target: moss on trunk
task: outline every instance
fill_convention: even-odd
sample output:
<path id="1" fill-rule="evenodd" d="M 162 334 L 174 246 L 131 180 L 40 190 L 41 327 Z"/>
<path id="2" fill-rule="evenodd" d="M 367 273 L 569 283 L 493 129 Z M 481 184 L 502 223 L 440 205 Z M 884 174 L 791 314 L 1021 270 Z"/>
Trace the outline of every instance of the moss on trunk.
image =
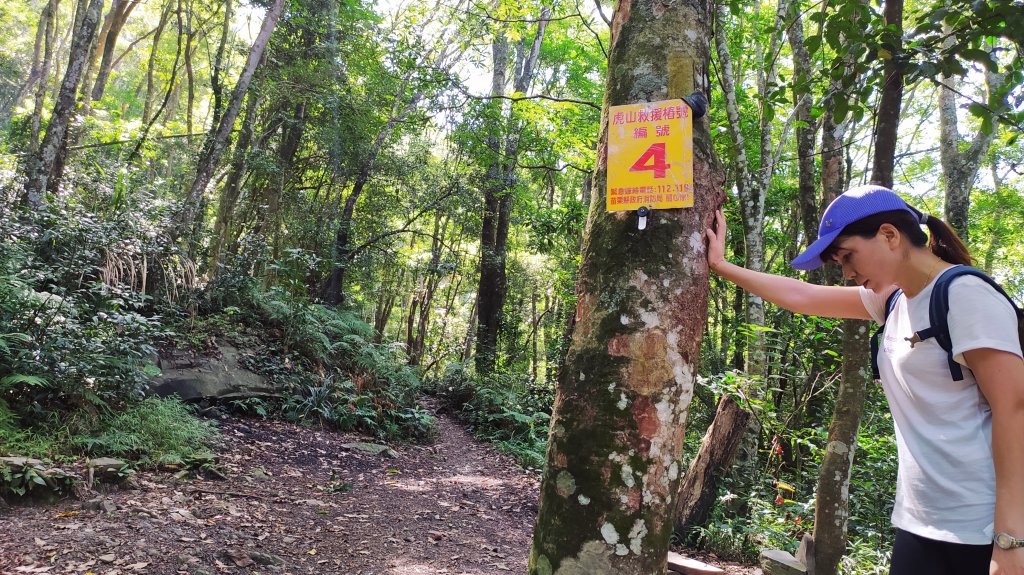
<path id="1" fill-rule="evenodd" d="M 699 0 L 652 2 L 622 0 L 612 22 L 612 44 L 595 183 L 577 289 L 578 304 L 572 342 L 560 376 L 529 572 L 538 575 L 638 575 L 664 572 L 678 485 L 686 415 L 693 392 L 699 346 L 707 314 L 708 274 L 703 234 L 721 200 L 723 173 L 712 151 L 706 118 L 694 121 L 694 208 L 653 211 L 646 230 L 638 230 L 636 212 L 605 212 L 607 106 L 684 97 L 696 89 L 706 90 L 710 31 L 710 5 Z"/>

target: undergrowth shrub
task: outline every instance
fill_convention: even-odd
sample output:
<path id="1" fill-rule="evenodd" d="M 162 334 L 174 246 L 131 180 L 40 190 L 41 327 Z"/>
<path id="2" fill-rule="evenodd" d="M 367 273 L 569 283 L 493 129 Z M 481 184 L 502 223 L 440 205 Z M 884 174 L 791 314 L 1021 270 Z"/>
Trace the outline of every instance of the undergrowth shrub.
<path id="1" fill-rule="evenodd" d="M 139 462 L 144 465 L 165 462 L 180 462 L 200 458 L 209 452 L 209 444 L 217 438 L 217 431 L 210 422 L 195 417 L 193 408 L 176 399 L 166 399 L 151 397 L 128 406 L 120 412 L 101 417 L 94 434 L 74 438 L 75 445 L 87 453 L 98 456 L 120 456 Z"/>
<path id="2" fill-rule="evenodd" d="M 554 390 L 551 386 L 534 383 L 522 376 L 518 377 L 505 374 L 496 374 L 486 378 L 475 378 L 461 364 L 453 363 L 446 366 L 441 376 L 428 384 L 427 391 L 437 397 L 479 437 L 495 444 L 503 451 L 511 454 L 524 466 L 538 468 L 543 467 L 547 444 L 548 428 L 554 397 Z"/>
<path id="3" fill-rule="evenodd" d="M 153 340 L 163 335 L 160 319 L 146 314 L 144 297 L 125 283 L 131 264 L 110 254 L 109 245 L 140 243 L 141 229 L 99 223 L 73 206 L 53 206 L 51 211 L 37 214 L 35 218 L 6 218 L 0 226 L 6 240 L 0 246 L 0 353 L 0 417 L 20 421 L 19 425 L 36 425 L 48 418 L 82 410 L 94 414 L 140 399 L 149 376 L 155 373 Z"/>
<path id="4" fill-rule="evenodd" d="M 432 433 L 434 422 L 428 411 L 419 405 L 420 381 L 397 347 L 372 343 L 373 329 L 350 311 L 311 303 L 293 286 L 260 291 L 251 286 L 230 297 L 223 293 L 225 286 L 250 286 L 247 282 L 233 278 L 237 272 L 225 269 L 209 290 L 211 295 L 203 305 L 211 314 L 203 320 L 189 320 L 189 327 L 180 326 L 177 340 L 200 345 L 211 332 L 237 340 L 246 337 L 239 325 L 259 334 L 258 338 L 248 337 L 250 343 L 258 340 L 261 348 L 257 354 L 246 357 L 244 367 L 264 376 L 284 392 L 284 399 L 276 403 L 271 400 L 231 404 L 237 409 L 267 416 L 278 415 L 292 421 L 344 430 L 357 430 L 385 439 L 427 440 Z M 230 307 L 218 308 L 222 303 L 231 303 Z M 228 325 L 237 328 L 231 334 Z"/>
<path id="5" fill-rule="evenodd" d="M 795 428 L 787 418 L 792 414 L 769 401 L 745 399 L 743 405 L 756 413 L 762 428 L 760 463 L 764 473 L 757 473 L 753 483 L 744 478 L 726 477 L 719 488 L 719 499 L 707 523 L 696 531 L 696 544 L 722 557 L 754 563 L 763 547 L 795 551 L 803 533 L 813 532 L 815 494 L 821 458 L 828 440 L 827 420 L 812 426 Z M 896 448 L 892 424 L 880 386 L 871 384 L 867 390 L 864 413 L 868 415 L 861 422 L 849 484 L 848 551 L 841 561 L 840 572 L 845 574 L 868 575 L 887 572 L 894 531 L 890 522 L 897 466 Z M 734 397 L 737 384 L 746 376 L 739 372 L 726 372 L 704 381 L 715 393 L 728 393 Z M 687 430 L 687 453 L 695 453 L 705 429 L 698 425 Z M 738 499 L 743 505 L 734 506 Z"/>

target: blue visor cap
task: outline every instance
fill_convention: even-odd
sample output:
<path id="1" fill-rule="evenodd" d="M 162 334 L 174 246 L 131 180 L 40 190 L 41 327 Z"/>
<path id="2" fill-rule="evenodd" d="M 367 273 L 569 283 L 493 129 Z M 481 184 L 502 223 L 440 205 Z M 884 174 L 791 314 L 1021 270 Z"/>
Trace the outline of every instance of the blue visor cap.
<path id="1" fill-rule="evenodd" d="M 835 240 L 842 232 L 845 227 L 865 217 L 886 211 L 905 210 L 917 219 L 917 215 L 903 199 L 890 189 L 875 185 L 866 185 L 850 189 L 833 200 L 825 210 L 819 227 L 818 238 L 803 252 L 790 263 L 792 267 L 799 270 L 815 270 L 824 264 L 821 255 Z"/>

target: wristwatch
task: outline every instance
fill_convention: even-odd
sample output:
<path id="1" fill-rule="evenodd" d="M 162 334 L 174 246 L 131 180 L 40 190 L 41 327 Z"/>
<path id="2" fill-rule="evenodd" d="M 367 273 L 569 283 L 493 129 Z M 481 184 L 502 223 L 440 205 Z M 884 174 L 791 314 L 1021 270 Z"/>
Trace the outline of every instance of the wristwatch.
<path id="1" fill-rule="evenodd" d="M 993 539 L 994 543 L 1001 549 L 1006 550 L 1024 547 L 1024 539 L 1019 539 L 1012 536 L 1005 532 L 997 532 Z"/>

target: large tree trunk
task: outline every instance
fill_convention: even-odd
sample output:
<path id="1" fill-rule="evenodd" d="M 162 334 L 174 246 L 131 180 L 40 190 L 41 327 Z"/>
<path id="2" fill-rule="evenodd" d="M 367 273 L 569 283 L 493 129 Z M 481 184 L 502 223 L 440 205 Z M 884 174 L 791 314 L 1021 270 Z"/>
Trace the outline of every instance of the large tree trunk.
<path id="1" fill-rule="evenodd" d="M 498 224 L 505 187 L 503 180 L 505 174 L 502 169 L 501 142 L 496 126 L 492 126 L 487 142 L 491 162 L 486 171 L 480 245 L 480 279 L 478 283 L 478 295 L 475 364 L 478 374 L 488 374 L 495 369 L 497 350 L 497 337 L 506 288 L 504 253 L 498 253 Z M 499 34 L 492 40 L 492 85 L 490 94 L 493 99 L 489 104 L 496 117 L 501 117 L 502 103 L 501 98 L 505 92 L 508 57 L 508 43 L 506 38 Z"/>
<path id="2" fill-rule="evenodd" d="M 201 198 L 226 147 L 247 90 L 271 35 L 283 11 L 284 0 L 275 0 L 267 11 L 260 31 L 249 52 L 246 64 L 236 84 L 229 103 L 218 125 L 212 128 L 208 136 L 196 170 L 196 176 L 183 202 L 182 208 L 174 223 L 171 236 L 176 239 L 193 226 L 199 207 Z"/>
<path id="3" fill-rule="evenodd" d="M 76 107 L 76 94 L 89 56 L 89 52 L 99 22 L 104 0 L 90 0 L 74 35 L 70 50 L 68 65 L 46 133 L 36 154 L 31 157 L 25 189 L 26 204 L 32 209 L 37 210 L 44 205 L 46 192 L 55 192 L 59 183 L 58 178 L 53 177 L 55 168 L 63 160 L 58 156 L 63 153 L 70 123 Z"/>
<path id="4" fill-rule="evenodd" d="M 676 532 L 684 536 L 693 528 L 703 526 L 707 521 L 714 506 L 719 482 L 731 464 L 733 456 L 739 446 L 751 415 L 728 396 L 722 396 L 717 407 L 715 416 L 703 439 L 699 450 L 685 474 L 679 492 L 679 499 L 677 503 Z"/>
<path id="5" fill-rule="evenodd" d="M 484 221 L 486 228 L 481 237 L 481 274 L 478 286 L 479 297 L 476 361 L 477 372 L 484 375 L 493 371 L 497 357 L 497 342 L 507 290 L 506 264 L 508 234 L 511 220 L 513 191 L 516 181 L 520 123 L 511 112 L 505 127 L 503 142 L 493 135 L 487 144 L 491 151 L 492 164 L 488 168 L 488 181 L 485 187 L 485 206 Z M 513 92 L 525 95 L 530 89 L 551 9 L 545 6 L 541 12 L 534 37 L 528 53 L 524 41 L 518 42 L 513 75 Z M 504 95 L 509 50 L 507 39 L 500 36 L 495 38 L 492 48 L 494 71 L 492 78 L 492 97 L 499 98 Z M 500 98 L 493 103 L 501 110 Z"/>
<path id="6" fill-rule="evenodd" d="M 577 321 L 558 384 L 529 569 L 529 574 L 647 575 L 664 573 L 680 475 L 678 461 L 682 452 L 686 414 L 693 394 L 701 336 L 707 316 L 708 272 L 702 235 L 722 201 L 723 173 L 713 153 L 707 119 L 694 121 L 694 207 L 653 212 L 644 232 L 637 231 L 637 219 L 632 212 L 606 212 L 608 106 L 683 97 L 695 88 L 706 91 L 712 14 L 710 4 L 702 0 L 680 1 L 667 10 L 659 1 L 621 1 L 615 11 L 594 188 L 578 282 Z"/>

